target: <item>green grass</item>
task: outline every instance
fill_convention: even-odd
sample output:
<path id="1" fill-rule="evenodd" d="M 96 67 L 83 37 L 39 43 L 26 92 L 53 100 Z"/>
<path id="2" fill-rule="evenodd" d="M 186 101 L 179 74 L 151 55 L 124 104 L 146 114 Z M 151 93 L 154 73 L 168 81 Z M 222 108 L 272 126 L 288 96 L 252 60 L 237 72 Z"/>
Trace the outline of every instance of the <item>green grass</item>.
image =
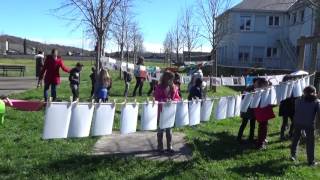
<path id="1" fill-rule="evenodd" d="M 210 122 L 202 124 L 194 129 L 189 127 L 178 130 L 186 134 L 188 143 L 193 150 L 193 161 L 178 163 L 169 161 L 163 162 L 157 162 L 129 157 L 125 158 L 119 157 L 89 156 L 92 147 L 99 138 L 92 138 L 53 140 L 47 141 L 41 140 L 44 112 L 24 112 L 8 109 L 5 124 L 0 127 L 0 179 L 164 179 L 211 179 L 215 178 L 222 179 L 246 179 L 250 178 L 273 179 L 320 179 L 320 168 L 311 168 L 306 165 L 305 147 L 299 149 L 299 163 L 289 162 L 289 142 L 279 142 L 279 133 L 281 121 L 278 117 L 270 122 L 268 139 L 269 143 L 267 150 L 257 151 L 250 145 L 238 145 L 235 139 L 240 123 L 240 118 L 235 118 L 221 121 L 217 121 L 212 118 Z M 91 63 L 87 62 L 82 74 L 81 91 L 81 97 L 83 101 L 89 99 L 90 82 L 88 77 Z M 118 72 L 112 72 L 113 86 L 111 93 L 111 100 L 115 98 L 122 102 L 123 82 L 118 79 Z M 14 95 L 11 97 L 27 99 L 42 99 L 42 89 L 35 89 L 24 93 Z M 59 99 L 69 100 L 70 92 L 67 82 L 63 82 L 58 89 Z M 218 95 L 224 95 L 234 93 L 230 88 L 218 88 Z M 115 130 L 119 129 L 119 111 L 115 119 Z M 18 61 L 32 67 L 32 61 L 24 60 Z M 317 159 L 320 159 L 320 147 L 318 143 L 317 148 Z M 0 63 L 13 63 L 9 60 L 0 60 Z M 147 97 L 138 97 L 137 101 L 144 101 Z M 67 66 L 76 62 L 66 61 Z M 148 89 L 147 83 L 144 88 L 144 94 Z M 188 96 L 183 90 L 183 97 Z M 28 74 L 33 74 L 32 69 Z M 133 90 L 131 85 L 130 92 Z"/>

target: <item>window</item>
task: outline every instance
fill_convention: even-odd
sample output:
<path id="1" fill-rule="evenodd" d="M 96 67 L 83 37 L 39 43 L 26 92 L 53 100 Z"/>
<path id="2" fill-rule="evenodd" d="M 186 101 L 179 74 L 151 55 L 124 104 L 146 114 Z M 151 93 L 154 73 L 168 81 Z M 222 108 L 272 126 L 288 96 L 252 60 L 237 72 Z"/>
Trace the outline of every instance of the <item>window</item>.
<path id="1" fill-rule="evenodd" d="M 300 12 L 300 22 L 304 22 L 305 15 L 305 11 L 303 10 L 301 11 Z"/>
<path id="2" fill-rule="evenodd" d="M 249 16 L 241 16 L 240 19 L 240 30 L 243 31 L 251 31 L 251 17 Z"/>
<path id="3" fill-rule="evenodd" d="M 268 25 L 271 26 L 279 26 L 280 24 L 280 17 L 278 16 L 269 16 Z"/>
<path id="4" fill-rule="evenodd" d="M 250 47 L 248 46 L 240 46 L 239 49 L 239 56 L 238 54 L 239 58 L 238 56 L 240 62 L 249 62 L 250 58 Z"/>
<path id="5" fill-rule="evenodd" d="M 252 58 L 253 62 L 257 63 L 261 63 L 263 62 L 263 58 L 265 53 L 265 48 L 263 47 L 254 47 L 253 50 Z"/>
<path id="6" fill-rule="evenodd" d="M 268 47 L 267 50 L 267 57 L 270 58 L 278 57 L 278 48 L 274 48 Z"/>

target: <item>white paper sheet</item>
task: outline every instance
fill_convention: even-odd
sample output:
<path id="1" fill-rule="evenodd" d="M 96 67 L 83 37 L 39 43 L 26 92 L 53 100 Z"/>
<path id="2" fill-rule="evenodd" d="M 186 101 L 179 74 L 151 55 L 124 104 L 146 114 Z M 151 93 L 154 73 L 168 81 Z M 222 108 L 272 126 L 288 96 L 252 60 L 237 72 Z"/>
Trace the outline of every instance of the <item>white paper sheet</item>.
<path id="1" fill-rule="evenodd" d="M 184 101 L 178 102 L 177 105 L 176 113 L 175 126 L 176 127 L 180 128 L 181 127 L 189 125 L 189 120 L 188 101 L 186 100 Z"/>
<path id="2" fill-rule="evenodd" d="M 294 97 L 298 97 L 302 96 L 303 92 L 302 94 L 301 83 L 301 82 L 302 81 L 299 80 L 295 81 L 293 88 L 293 95 Z"/>
<path id="3" fill-rule="evenodd" d="M 95 111 L 93 121 L 92 131 L 91 132 L 92 136 L 100 136 L 111 135 L 112 133 L 113 126 L 115 113 L 116 106 L 114 104 L 108 103 L 106 104 L 96 104 L 95 107 Z"/>
<path id="4" fill-rule="evenodd" d="M 253 98 L 251 104 L 250 103 L 250 108 L 255 108 L 259 107 L 260 102 L 261 98 L 262 91 L 261 90 L 257 91 L 257 92 L 253 94 Z"/>
<path id="5" fill-rule="evenodd" d="M 304 89 L 305 89 L 306 85 L 305 79 L 304 78 L 300 80 L 300 82 L 302 93 Z"/>
<path id="6" fill-rule="evenodd" d="M 70 124 L 68 133 L 68 137 L 88 137 L 90 133 L 91 121 L 92 123 L 94 109 L 94 105 L 90 103 L 77 103 L 79 104 L 74 104 L 72 108 L 72 112 Z"/>
<path id="7" fill-rule="evenodd" d="M 173 102 L 171 103 L 166 103 L 162 105 L 162 111 L 160 113 L 160 129 L 164 129 L 171 128 L 174 126 L 176 110 L 177 106 L 177 103 Z"/>
<path id="8" fill-rule="evenodd" d="M 310 85 L 310 76 L 306 76 L 308 77 L 305 77 L 305 83 L 306 87 Z"/>
<path id="9" fill-rule="evenodd" d="M 268 99 L 268 104 L 271 105 L 277 105 L 278 104 L 277 99 L 277 95 L 276 90 L 274 86 L 272 86 L 271 85 L 269 94 Z"/>
<path id="10" fill-rule="evenodd" d="M 144 104 L 143 106 L 141 118 L 141 128 L 143 131 L 147 131 L 156 130 L 157 128 L 158 109 L 158 102 L 152 103 L 154 102 L 148 102 L 148 104 Z"/>
<path id="11" fill-rule="evenodd" d="M 221 97 L 217 105 L 216 112 L 215 111 L 216 117 L 217 120 L 221 120 L 226 119 L 227 115 L 228 101 L 227 97 Z"/>
<path id="12" fill-rule="evenodd" d="M 121 111 L 120 126 L 120 130 L 121 134 L 127 134 L 136 132 L 137 126 L 138 113 L 139 105 L 134 103 L 128 103 L 124 105 L 123 106 Z"/>
<path id="13" fill-rule="evenodd" d="M 251 103 L 253 98 L 253 94 L 251 93 L 247 93 L 249 94 L 245 94 L 244 97 L 241 102 L 241 112 L 247 112 L 248 109 Z"/>
<path id="14" fill-rule="evenodd" d="M 241 95 L 237 95 L 239 96 L 236 96 L 235 111 L 235 117 L 239 117 L 241 113 L 241 103 L 242 99 Z"/>
<path id="15" fill-rule="evenodd" d="M 189 125 L 192 126 L 200 124 L 200 120 L 201 116 L 200 114 L 201 112 L 201 101 L 191 101 L 193 102 L 189 102 L 189 123 L 190 121 Z"/>
<path id="16" fill-rule="evenodd" d="M 261 95 L 261 100 L 260 107 L 263 108 L 268 106 L 269 105 L 269 101 L 270 89 L 269 88 L 265 90 L 264 89 Z"/>
<path id="17" fill-rule="evenodd" d="M 45 118 L 43 134 L 43 139 L 67 138 L 70 120 L 71 118 L 71 111 L 72 107 L 71 104 L 66 102 L 67 103 L 52 103 L 46 106 Z"/>
<path id="18" fill-rule="evenodd" d="M 228 101 L 227 114 L 227 118 L 233 118 L 235 114 L 235 108 L 236 100 L 234 96 L 230 96 L 232 97 L 228 97 Z"/>
<path id="19" fill-rule="evenodd" d="M 286 99 L 291 97 L 292 95 L 293 88 L 294 84 L 291 82 L 289 82 L 287 88 Z"/>
<path id="20" fill-rule="evenodd" d="M 209 121 L 211 116 L 214 103 L 214 100 L 210 99 L 207 99 L 202 102 L 201 111 L 201 121 L 206 122 L 208 122 Z"/>

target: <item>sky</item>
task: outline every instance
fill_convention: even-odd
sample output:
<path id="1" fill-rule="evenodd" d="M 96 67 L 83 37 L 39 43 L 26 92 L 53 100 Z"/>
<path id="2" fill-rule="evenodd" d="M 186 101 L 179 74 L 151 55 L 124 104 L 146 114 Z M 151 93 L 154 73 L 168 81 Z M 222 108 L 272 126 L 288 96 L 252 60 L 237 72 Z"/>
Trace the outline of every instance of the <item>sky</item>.
<path id="1" fill-rule="evenodd" d="M 81 48 L 82 46 L 86 49 L 93 49 L 93 41 L 89 39 L 83 33 L 83 27 L 77 25 L 79 24 L 70 24 L 69 21 L 58 18 L 55 14 L 53 10 L 61 5 L 62 0 L 9 0 L 11 1 L 5 0 L 1 2 L 0 11 L 0 34 L 7 34 L 38 41 L 45 43 L 53 43 L 73 46 Z M 154 52 L 160 52 L 162 47 L 163 41 L 167 32 L 175 23 L 177 19 L 182 13 L 184 8 L 191 6 L 195 8 L 197 0 L 135 0 L 135 2 L 132 10 L 135 15 L 134 19 L 138 22 L 144 38 L 144 45 L 147 51 Z M 198 50 L 206 51 L 210 51 L 209 44 L 204 40 L 200 40 L 198 44 Z M 108 52 L 117 51 L 117 45 L 113 42 L 108 41 L 106 51 Z M 241 0 L 233 0 L 233 4 L 238 2 Z"/>

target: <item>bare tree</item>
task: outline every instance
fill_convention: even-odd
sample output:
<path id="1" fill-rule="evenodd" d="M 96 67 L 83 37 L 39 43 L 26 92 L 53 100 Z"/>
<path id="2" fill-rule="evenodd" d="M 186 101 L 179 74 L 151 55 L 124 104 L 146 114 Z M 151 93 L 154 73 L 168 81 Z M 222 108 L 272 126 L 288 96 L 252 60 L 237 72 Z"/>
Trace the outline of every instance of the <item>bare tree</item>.
<path id="1" fill-rule="evenodd" d="M 133 22 L 131 27 L 130 30 L 130 36 L 132 43 L 133 59 L 134 64 L 137 60 L 138 53 L 141 53 L 143 50 L 143 38 L 142 33 L 141 33 L 137 22 Z"/>
<path id="2" fill-rule="evenodd" d="M 191 51 L 197 46 L 199 35 L 199 28 L 193 21 L 193 11 L 191 7 L 190 7 L 185 10 L 185 13 L 183 17 L 182 23 L 183 34 L 185 42 L 185 46 L 187 47 L 188 57 L 188 61 L 191 61 Z"/>
<path id="3" fill-rule="evenodd" d="M 216 19 L 220 13 L 226 10 L 230 7 L 230 4 L 231 0 L 198 0 L 198 3 L 199 9 L 198 13 L 200 17 L 203 28 L 204 26 L 205 32 L 202 36 L 203 37 L 210 43 L 211 47 L 211 56 L 212 66 L 211 75 L 213 76 L 217 76 L 217 60 L 216 55 L 217 47 L 220 41 L 225 34 L 225 31 L 221 29 L 226 29 L 228 28 L 223 28 L 224 24 L 220 24 L 216 22 L 225 22 L 226 18 L 223 16 L 220 17 L 225 19 L 220 21 L 216 21 Z"/>
<path id="4" fill-rule="evenodd" d="M 166 35 L 165 39 L 163 43 L 164 50 L 165 56 L 165 60 L 170 61 L 168 62 L 169 64 L 171 68 L 172 60 L 172 55 L 174 43 L 174 39 L 171 31 L 169 31 Z"/>
<path id="5" fill-rule="evenodd" d="M 82 24 L 86 26 L 88 30 L 93 34 L 97 42 L 97 49 L 96 62 L 97 78 L 101 68 L 100 64 L 100 60 L 103 54 L 104 50 L 104 45 L 108 31 L 114 15 L 117 9 L 121 4 L 121 3 L 125 1 L 130 1 L 128 0 L 65 0 L 61 6 L 56 10 L 65 11 L 63 16 L 68 18 L 72 23 L 77 21 Z M 99 85 L 97 80 L 95 87 Z"/>
<path id="6" fill-rule="evenodd" d="M 174 41 L 174 48 L 176 55 L 176 61 L 179 62 L 180 62 L 179 59 L 179 53 L 180 51 L 183 47 L 183 36 L 181 28 L 181 24 L 180 23 L 179 18 L 178 18 L 176 23 L 174 27 L 173 26 L 172 34 Z"/>

